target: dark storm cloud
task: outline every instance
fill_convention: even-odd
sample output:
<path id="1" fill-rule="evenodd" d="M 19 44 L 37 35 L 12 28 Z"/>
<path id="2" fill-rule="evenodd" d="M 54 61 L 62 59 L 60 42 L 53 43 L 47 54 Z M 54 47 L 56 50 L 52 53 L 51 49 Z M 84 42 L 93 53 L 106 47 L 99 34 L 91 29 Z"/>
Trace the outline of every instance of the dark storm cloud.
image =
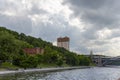
<path id="1" fill-rule="evenodd" d="M 84 8 L 89 8 L 90 10 L 90 8 L 94 9 L 98 9 L 99 8 L 106 3 L 106 0 L 67 0 L 63 3 L 71 2 L 69 3 L 75 6 L 78 6 Z M 74 8 L 74 7 L 73 6 L 73 8 Z"/>
<path id="2" fill-rule="evenodd" d="M 116 15 L 104 13 L 105 14 L 100 14 L 99 11 L 97 13 L 97 9 L 95 13 L 87 12 L 82 15 L 81 19 L 82 19 L 86 22 L 87 22 L 91 23 L 97 27 L 99 28 L 97 29 L 104 28 L 106 25 L 106 27 L 111 28 L 115 28 L 112 26 L 119 23 L 119 19 Z"/>
<path id="3" fill-rule="evenodd" d="M 79 17 L 83 20 L 85 21 L 83 22 L 88 22 L 94 24 L 96 24 L 96 27 L 100 25 L 100 26 L 104 26 L 105 28 L 106 24 L 108 26 L 115 24 L 117 24 L 119 21 L 119 16 L 120 12 L 119 12 L 117 7 L 116 9 L 116 6 L 120 8 L 119 4 L 115 4 L 120 2 L 116 0 L 112 1 L 114 0 L 65 0 L 67 1 L 63 4 L 69 4 L 70 8 L 74 11 L 75 14 L 73 15 Z M 116 11 L 117 13 L 114 12 Z"/>
<path id="4" fill-rule="evenodd" d="M 79 45 L 79 47 L 84 48 L 89 47 L 87 46 L 91 45 L 91 49 L 90 47 L 91 50 L 93 46 L 95 51 L 95 52 L 99 52 L 103 53 L 108 50 L 109 50 L 112 45 L 110 41 L 111 41 L 111 39 L 118 37 L 119 39 L 120 35 L 120 25 L 119 27 L 120 23 L 120 4 L 119 6 L 120 1 L 118 0 L 66 0 L 62 3 L 65 5 L 68 5 L 70 9 L 74 11 L 73 16 L 78 18 L 83 22 L 86 24 L 91 24 L 84 27 L 88 27 L 87 28 L 84 32 L 80 33 L 83 40 L 81 40 L 81 45 Z M 105 40 L 104 41 L 104 37 L 102 40 L 99 40 L 100 35 L 97 35 L 98 31 L 101 31 L 105 29 L 106 28 L 110 30 L 111 30 L 111 34 L 108 36 L 107 36 Z M 106 34 L 107 32 L 99 34 L 105 36 L 108 34 Z M 111 46 L 107 46 L 107 48 L 103 47 L 104 46 L 109 45 L 107 44 L 111 44 Z M 95 45 L 98 46 L 102 46 L 98 48 L 96 48 Z M 83 52 L 87 51 L 87 49 L 82 51 Z M 89 44 L 87 44 L 83 42 L 87 42 Z M 85 46 L 80 46 L 84 44 L 85 44 Z"/>
<path id="5" fill-rule="evenodd" d="M 119 29 L 120 28 L 119 23 L 120 25 L 120 15 L 119 17 L 120 11 L 118 11 L 118 8 L 120 8 L 119 3 L 118 5 L 119 1 L 117 0 L 112 1 L 114 0 L 67 0 L 63 3 L 69 5 L 70 9 L 72 9 L 74 12 L 73 16 L 74 15 L 75 17 L 79 17 L 84 22 L 87 24 L 92 24 L 92 27 L 87 29 L 83 34 L 83 36 L 87 36 L 87 38 L 95 38 L 94 34 L 98 31 L 101 30 L 106 27 L 110 29 L 115 29 L 115 28 Z M 90 26 L 85 26 L 88 27 Z"/>

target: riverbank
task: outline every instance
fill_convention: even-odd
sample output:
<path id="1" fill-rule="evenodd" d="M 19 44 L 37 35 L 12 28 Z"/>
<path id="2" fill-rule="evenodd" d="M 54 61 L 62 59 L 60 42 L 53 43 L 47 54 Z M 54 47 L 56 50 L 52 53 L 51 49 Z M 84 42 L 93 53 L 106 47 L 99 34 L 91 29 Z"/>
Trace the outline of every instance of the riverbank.
<path id="1" fill-rule="evenodd" d="M 67 70 L 78 69 L 91 68 L 88 66 L 81 66 L 77 67 L 64 67 L 52 68 L 48 68 L 34 69 L 22 69 L 14 70 L 4 71 L 0 71 L 0 75 L 13 74 L 20 73 L 24 73 L 37 72 L 49 72 L 58 71 Z"/>

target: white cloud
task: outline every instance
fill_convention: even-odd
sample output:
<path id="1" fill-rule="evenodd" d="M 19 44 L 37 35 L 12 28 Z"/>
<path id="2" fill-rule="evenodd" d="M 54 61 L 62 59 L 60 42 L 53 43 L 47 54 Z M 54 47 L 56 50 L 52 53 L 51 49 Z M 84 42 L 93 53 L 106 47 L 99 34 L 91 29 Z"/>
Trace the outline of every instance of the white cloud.
<path id="1" fill-rule="evenodd" d="M 81 22 L 79 18 L 73 18 L 75 19 L 71 19 L 69 22 L 70 25 L 76 27 L 81 31 L 84 31 L 85 27 L 85 24 L 82 22 Z"/>
<path id="2" fill-rule="evenodd" d="M 103 39 L 103 40 L 111 36 L 112 32 L 110 29 L 106 28 L 103 29 L 98 31 L 96 36 L 98 36 L 98 39 Z"/>
<path id="3" fill-rule="evenodd" d="M 0 11 L 0 14 L 8 16 L 16 16 L 16 13 L 13 11 L 7 11 L 9 10 L 6 11 L 2 12 L 4 11 Z"/>

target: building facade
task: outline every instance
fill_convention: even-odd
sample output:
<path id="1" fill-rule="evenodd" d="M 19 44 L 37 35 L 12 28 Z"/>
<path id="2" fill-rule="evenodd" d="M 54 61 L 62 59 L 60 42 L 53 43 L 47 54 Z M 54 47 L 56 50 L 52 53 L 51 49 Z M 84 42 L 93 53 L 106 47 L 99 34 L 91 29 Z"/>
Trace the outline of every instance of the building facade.
<path id="1" fill-rule="evenodd" d="M 67 50 L 69 50 L 69 41 L 70 41 L 69 37 L 62 37 L 64 38 L 60 37 L 58 38 L 57 39 L 57 45 L 58 47 L 62 47 L 66 49 Z"/>
<path id="2" fill-rule="evenodd" d="M 44 49 L 40 48 L 27 48 L 23 49 L 24 52 L 28 54 L 43 54 L 44 53 Z"/>

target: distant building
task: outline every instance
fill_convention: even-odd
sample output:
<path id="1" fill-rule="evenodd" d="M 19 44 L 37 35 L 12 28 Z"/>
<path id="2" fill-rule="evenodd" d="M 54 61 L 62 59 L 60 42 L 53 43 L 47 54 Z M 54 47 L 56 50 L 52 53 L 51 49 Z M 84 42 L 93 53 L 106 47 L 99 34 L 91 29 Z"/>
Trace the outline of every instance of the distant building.
<path id="1" fill-rule="evenodd" d="M 70 41 L 69 37 L 62 37 L 64 38 L 60 37 L 58 38 L 57 39 L 57 45 L 58 47 L 62 47 L 66 49 L 67 50 L 69 50 L 69 41 Z"/>
<path id="2" fill-rule="evenodd" d="M 44 49 L 40 48 L 27 48 L 23 49 L 24 52 L 28 54 L 43 54 L 44 53 Z"/>
<path id="3" fill-rule="evenodd" d="M 93 51 L 91 49 L 90 53 L 90 57 L 93 62 Z"/>

